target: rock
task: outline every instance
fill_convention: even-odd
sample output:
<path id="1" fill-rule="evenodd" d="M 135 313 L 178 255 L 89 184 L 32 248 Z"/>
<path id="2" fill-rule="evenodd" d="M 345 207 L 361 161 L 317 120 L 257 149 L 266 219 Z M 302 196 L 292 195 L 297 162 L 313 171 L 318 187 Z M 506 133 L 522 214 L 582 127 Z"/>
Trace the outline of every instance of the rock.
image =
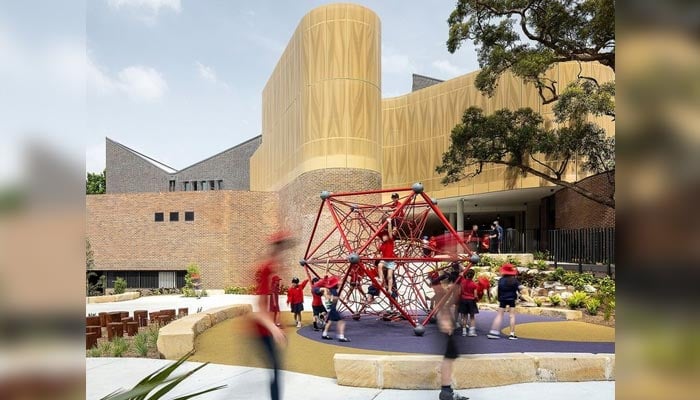
<path id="1" fill-rule="evenodd" d="M 528 301 L 518 304 L 523 307 L 537 307 L 536 303 Z"/>
<path id="2" fill-rule="evenodd" d="M 573 293 L 573 290 L 568 290 L 568 287 L 566 286 L 560 285 L 556 285 L 555 287 L 554 285 L 554 290 L 557 291 L 572 291 Z"/>
<path id="3" fill-rule="evenodd" d="M 540 274 L 538 273 L 540 272 L 536 269 L 529 269 L 526 273 L 526 274 L 532 276 Z"/>
<path id="4" fill-rule="evenodd" d="M 521 296 L 523 297 L 528 296 L 529 298 L 530 294 L 530 289 L 526 287 L 524 287 L 520 292 Z"/>
<path id="5" fill-rule="evenodd" d="M 539 296 L 547 296 L 549 295 L 549 291 L 547 289 L 543 288 L 538 288 L 533 291 L 533 293 L 534 295 Z"/>
<path id="6" fill-rule="evenodd" d="M 587 293 L 596 293 L 597 291 L 597 289 L 591 285 L 585 285 L 584 287 L 584 291 Z"/>
<path id="7" fill-rule="evenodd" d="M 565 301 L 566 300 L 572 296 L 573 296 L 573 294 L 572 292 L 564 291 L 565 292 L 561 292 L 560 295 L 561 299 Z"/>
<path id="8" fill-rule="evenodd" d="M 526 272 L 530 269 L 527 267 L 517 267 L 518 273 L 521 274 L 528 273 Z"/>
<path id="9" fill-rule="evenodd" d="M 576 291 L 575 287 L 571 285 L 567 285 L 566 288 L 567 291 L 572 292 Z"/>
<path id="10" fill-rule="evenodd" d="M 559 283 L 557 282 L 544 282 L 543 287 L 546 289 L 551 289 L 556 287 Z"/>
<path id="11" fill-rule="evenodd" d="M 542 270 L 544 271 L 540 271 L 538 272 L 542 275 L 547 275 L 547 276 L 552 274 L 556 271 L 548 270 Z"/>

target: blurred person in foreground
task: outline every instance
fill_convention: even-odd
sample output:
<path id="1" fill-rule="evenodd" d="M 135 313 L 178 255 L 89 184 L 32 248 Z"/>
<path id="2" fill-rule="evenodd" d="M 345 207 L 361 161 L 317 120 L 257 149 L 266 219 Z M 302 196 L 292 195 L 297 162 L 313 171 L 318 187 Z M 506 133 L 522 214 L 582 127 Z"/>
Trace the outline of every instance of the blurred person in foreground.
<path id="1" fill-rule="evenodd" d="M 252 322 L 256 338 L 259 342 L 262 354 L 266 357 L 268 364 L 273 371 L 270 387 L 270 395 L 272 400 L 280 399 L 279 371 L 280 367 L 280 359 L 278 349 L 286 346 L 286 337 L 283 331 L 277 326 L 274 315 L 270 310 L 268 302 L 272 293 L 273 277 L 280 268 L 282 253 L 293 245 L 293 240 L 288 232 L 280 231 L 270 236 L 268 243 L 269 248 L 266 258 L 260 262 L 256 269 L 256 279 L 257 311 L 251 314 Z"/>
<path id="2" fill-rule="evenodd" d="M 459 285 L 460 278 L 454 279 L 446 278 L 449 283 L 447 288 L 442 287 L 441 278 L 436 277 L 435 279 L 431 279 L 431 283 L 435 292 L 434 305 L 441 307 L 437 313 L 437 320 L 441 338 L 440 346 L 444 346 L 444 357 L 441 366 L 441 390 L 439 394 L 439 400 L 466 400 L 469 398 L 454 392 L 451 386 L 453 365 L 455 360 L 461 352 L 459 347 L 459 343 L 454 337 L 455 325 L 454 314 L 450 308 L 454 303 L 455 293 L 460 293 L 451 289 L 455 285 Z M 450 296 L 446 301 L 440 302 L 444 296 Z"/>

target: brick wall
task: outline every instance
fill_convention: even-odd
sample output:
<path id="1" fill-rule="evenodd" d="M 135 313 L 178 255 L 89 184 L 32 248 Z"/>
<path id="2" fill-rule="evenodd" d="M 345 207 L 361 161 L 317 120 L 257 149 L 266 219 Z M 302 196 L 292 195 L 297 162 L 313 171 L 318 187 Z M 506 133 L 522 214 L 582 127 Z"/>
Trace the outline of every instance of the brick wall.
<path id="1" fill-rule="evenodd" d="M 615 210 L 595 202 L 584 197 L 570 189 L 563 189 L 554 194 L 555 208 L 555 227 L 558 229 L 571 229 L 586 228 L 609 227 L 615 227 Z M 610 185 L 606 174 L 599 174 L 585 179 L 580 182 L 582 187 L 594 192 L 608 195 L 614 191 L 614 186 Z"/>
<path id="2" fill-rule="evenodd" d="M 280 213 L 280 221 L 281 225 L 293 230 L 298 240 L 297 246 L 287 252 L 284 271 L 282 273 L 283 278 L 290 278 L 294 276 L 303 276 L 303 271 L 300 267 L 298 261 L 303 258 L 309 238 L 321 204 L 320 193 L 325 190 L 332 192 L 346 192 L 381 189 L 381 175 L 371 170 L 337 168 L 312 171 L 301 175 L 279 191 Z M 318 231 L 326 233 L 333 227 L 333 220 L 325 215 L 320 222 Z M 363 200 L 374 203 L 381 200 L 378 194 L 370 196 L 365 196 Z"/>
<path id="3" fill-rule="evenodd" d="M 278 197 L 275 192 L 213 191 L 207 192 L 139 193 L 86 196 L 87 236 L 91 243 L 95 258 L 95 270 L 184 270 L 189 263 L 196 263 L 200 266 L 204 288 L 223 288 L 230 285 L 248 285 L 252 283 L 255 263 L 266 251 L 265 239 L 278 228 Z M 194 211 L 196 219 L 192 222 L 185 222 L 185 211 Z M 180 212 L 178 222 L 169 222 L 169 212 Z M 155 212 L 164 212 L 165 222 L 154 222 Z"/>

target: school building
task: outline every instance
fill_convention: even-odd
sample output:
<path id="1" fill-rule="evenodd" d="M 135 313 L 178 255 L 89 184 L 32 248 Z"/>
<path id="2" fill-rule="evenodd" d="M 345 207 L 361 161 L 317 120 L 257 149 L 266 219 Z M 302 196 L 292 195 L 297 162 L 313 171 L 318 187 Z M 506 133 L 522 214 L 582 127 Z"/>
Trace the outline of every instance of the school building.
<path id="1" fill-rule="evenodd" d="M 413 91 L 399 97 L 381 98 L 381 21 L 370 9 L 354 4 L 334 4 L 316 8 L 301 19 L 262 93 L 262 134 L 184 169 L 173 168 L 111 139 L 106 139 L 107 194 L 87 196 L 87 235 L 94 252 L 96 270 L 108 275 L 108 282 L 117 276 L 126 277 L 130 287 L 180 287 L 186 264 L 197 263 L 201 268 L 204 288 L 222 288 L 233 285 L 248 285 L 253 281 L 252 266 L 264 252 L 266 236 L 282 226 L 292 229 L 299 237 L 298 251 L 292 251 L 284 278 L 302 274 L 297 262 L 316 216 L 321 191 L 355 191 L 373 189 L 409 187 L 419 181 L 458 230 L 468 230 L 473 223 L 484 226 L 497 218 L 509 232 L 513 252 L 547 246 L 548 230 L 614 226 L 614 211 L 534 176 L 510 173 L 502 166 L 487 166 L 479 176 L 444 186 L 435 170 L 448 146 L 450 133 L 467 107 L 479 106 L 487 113 L 503 108 L 530 107 L 542 114 L 548 125 L 555 124 L 551 105 L 543 105 L 535 87 L 507 73 L 501 79 L 493 97 L 482 95 L 474 84 L 477 71 L 445 81 L 413 74 Z M 561 63 L 547 73 L 563 88 L 582 71 L 600 82 L 615 80 L 613 71 L 595 63 Z M 586 185 L 599 191 L 614 190 L 603 176 L 588 176 L 574 162 L 565 173 L 565 180 L 586 181 Z M 601 117 L 595 121 L 611 135 L 615 134 L 614 122 Z"/>

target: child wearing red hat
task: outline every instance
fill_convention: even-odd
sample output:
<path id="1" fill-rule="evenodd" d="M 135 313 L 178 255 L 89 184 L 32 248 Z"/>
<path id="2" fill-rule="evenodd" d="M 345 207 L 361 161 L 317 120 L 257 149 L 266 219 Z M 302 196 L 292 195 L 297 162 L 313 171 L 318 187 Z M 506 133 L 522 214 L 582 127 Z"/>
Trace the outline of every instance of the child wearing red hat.
<path id="1" fill-rule="evenodd" d="M 327 311 L 323 304 L 322 296 L 324 296 L 325 292 L 325 279 L 319 279 L 318 277 L 314 277 L 311 282 L 312 282 L 312 287 L 311 291 L 312 295 L 313 325 L 314 331 L 319 331 L 325 323 L 325 318 Z"/>
<path id="2" fill-rule="evenodd" d="M 328 310 L 328 317 L 323 331 L 322 338 L 326 340 L 332 340 L 328 333 L 333 322 L 337 322 L 337 337 L 340 342 L 350 342 L 350 339 L 344 337 L 345 323 L 337 309 L 339 279 L 334 276 L 330 276 L 326 281 L 325 285 L 328 290 L 325 292 L 326 298 L 326 307 Z"/>
<path id="3" fill-rule="evenodd" d="M 292 280 L 292 285 L 288 288 L 287 297 L 287 304 L 290 305 L 291 312 L 293 313 L 297 328 L 302 328 L 302 320 L 301 313 L 303 309 L 304 296 L 303 291 L 309 279 L 307 279 L 300 283 L 299 278 L 295 277 Z"/>
<path id="4" fill-rule="evenodd" d="M 515 333 L 515 314 L 514 310 L 516 301 L 519 296 L 519 292 L 524 288 L 520 283 L 516 276 L 518 272 L 514 265 L 507 263 L 501 266 L 500 271 L 501 277 L 498 283 L 498 294 L 499 306 L 498 313 L 493 322 L 487 338 L 492 339 L 500 339 L 500 330 L 504 312 L 509 311 L 510 315 L 510 334 L 508 339 L 513 340 L 517 340 Z"/>

